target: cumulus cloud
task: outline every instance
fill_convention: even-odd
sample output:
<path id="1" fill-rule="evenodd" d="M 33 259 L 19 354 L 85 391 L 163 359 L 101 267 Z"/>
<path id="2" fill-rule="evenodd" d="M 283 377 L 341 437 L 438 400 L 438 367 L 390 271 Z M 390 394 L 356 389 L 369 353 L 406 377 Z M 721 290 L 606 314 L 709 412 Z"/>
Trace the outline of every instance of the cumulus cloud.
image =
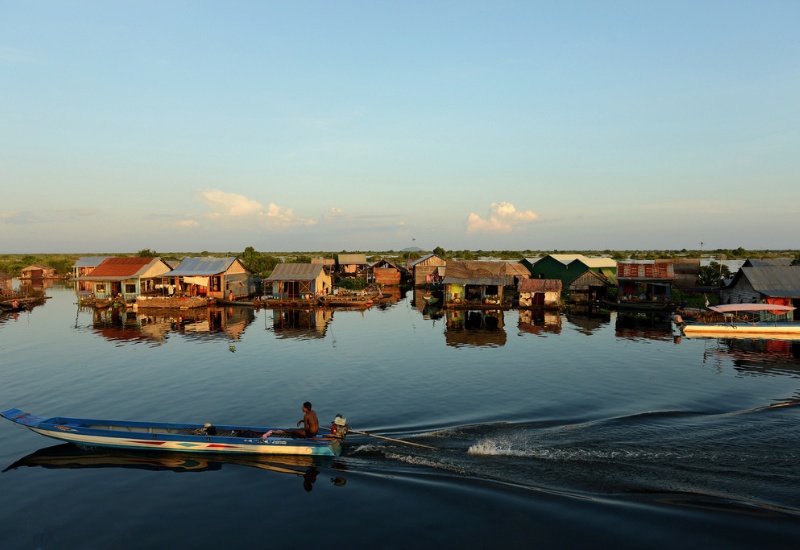
<path id="1" fill-rule="evenodd" d="M 497 233 L 509 233 L 515 230 L 523 228 L 538 218 L 537 214 L 530 210 L 518 211 L 513 204 L 507 202 L 491 203 L 489 212 L 486 218 L 483 218 L 479 215 L 475 213 L 470 213 L 467 222 L 467 227 L 468 233 L 484 232 Z"/>
<path id="2" fill-rule="evenodd" d="M 297 225 L 313 225 L 315 221 L 296 216 L 291 208 L 282 207 L 274 203 L 269 203 L 266 208 L 259 202 L 239 194 L 225 192 L 220 190 L 207 190 L 198 194 L 197 199 L 211 208 L 211 212 L 206 214 L 207 219 L 218 221 L 232 220 L 246 218 L 251 218 L 262 221 L 268 227 L 283 227 Z"/>
<path id="3" fill-rule="evenodd" d="M 238 217 L 255 215 L 263 210 L 263 206 L 259 203 L 242 195 L 232 193 L 228 193 L 220 190 L 210 190 L 199 193 L 199 200 L 205 203 L 213 209 L 216 214 Z"/>

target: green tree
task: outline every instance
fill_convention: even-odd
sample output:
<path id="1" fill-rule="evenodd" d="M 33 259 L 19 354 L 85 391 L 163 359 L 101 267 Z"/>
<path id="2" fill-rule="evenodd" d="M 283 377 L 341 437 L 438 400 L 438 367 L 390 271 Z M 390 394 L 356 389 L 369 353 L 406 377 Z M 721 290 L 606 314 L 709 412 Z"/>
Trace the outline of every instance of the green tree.
<path id="1" fill-rule="evenodd" d="M 138 250 L 137 256 L 140 257 L 157 257 L 158 255 L 155 250 L 147 249 L 143 249 L 139 251 Z"/>
<path id="2" fill-rule="evenodd" d="M 731 275 L 729 268 L 725 265 L 714 261 L 712 261 L 706 266 L 701 266 L 699 270 L 698 282 L 701 286 L 720 287 L 722 284 L 723 280 L 729 278 Z"/>

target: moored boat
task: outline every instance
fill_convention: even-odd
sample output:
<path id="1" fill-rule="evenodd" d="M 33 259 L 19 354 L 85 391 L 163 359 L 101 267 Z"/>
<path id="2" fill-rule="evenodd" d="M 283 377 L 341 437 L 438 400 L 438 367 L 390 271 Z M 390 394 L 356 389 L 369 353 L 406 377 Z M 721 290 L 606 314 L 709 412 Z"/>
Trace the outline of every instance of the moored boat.
<path id="1" fill-rule="evenodd" d="M 42 435 L 63 441 L 90 446 L 197 453 L 202 452 L 248 454 L 267 454 L 337 456 L 341 454 L 342 444 L 348 430 L 345 419 L 338 415 L 331 426 L 331 434 L 302 439 L 284 435 L 291 432 L 290 428 L 223 425 L 171 423 L 88 419 L 62 417 L 44 418 L 13 408 L 0 412 L 0 416 Z"/>
<path id="2" fill-rule="evenodd" d="M 721 315 L 720 319 L 707 322 L 700 322 L 684 321 L 680 315 L 673 315 L 673 321 L 677 328 L 687 337 L 729 337 L 787 339 L 795 339 L 800 340 L 800 323 L 790 320 L 790 313 L 797 308 L 792 306 L 769 304 L 724 304 L 706 308 L 714 313 Z"/>

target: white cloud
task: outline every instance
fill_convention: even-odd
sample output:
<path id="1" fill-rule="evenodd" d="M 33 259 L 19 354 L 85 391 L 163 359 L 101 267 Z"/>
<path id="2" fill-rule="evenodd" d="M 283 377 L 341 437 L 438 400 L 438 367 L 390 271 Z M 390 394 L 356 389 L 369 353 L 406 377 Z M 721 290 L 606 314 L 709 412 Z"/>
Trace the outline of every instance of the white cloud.
<path id="1" fill-rule="evenodd" d="M 259 213 L 263 210 L 263 206 L 259 203 L 242 195 L 229 193 L 219 190 L 202 191 L 199 196 L 200 201 L 205 203 L 213 209 L 215 213 L 229 216 L 238 217 L 255 215 Z"/>
<path id="2" fill-rule="evenodd" d="M 517 211 L 513 204 L 507 202 L 491 203 L 489 213 L 485 219 L 475 213 L 470 213 L 467 222 L 467 229 L 468 233 L 484 232 L 499 233 L 509 233 L 515 230 L 523 228 L 538 218 L 537 214 L 531 210 Z"/>
<path id="3" fill-rule="evenodd" d="M 186 219 L 188 220 L 181 220 L 175 223 L 180 227 L 186 227 L 188 228 L 197 227 L 201 224 L 194 220 L 190 220 Z"/>
<path id="4" fill-rule="evenodd" d="M 259 202 L 239 194 L 230 193 L 219 190 L 207 190 L 198 194 L 196 199 L 210 207 L 212 211 L 205 214 L 206 219 L 221 222 L 241 220 L 243 218 L 253 218 L 258 220 L 268 227 L 284 227 L 300 225 L 314 225 L 316 221 L 296 216 L 291 208 L 282 207 L 274 203 L 270 203 L 266 208 Z M 180 224 L 186 226 L 191 225 L 191 220 L 183 220 Z"/>

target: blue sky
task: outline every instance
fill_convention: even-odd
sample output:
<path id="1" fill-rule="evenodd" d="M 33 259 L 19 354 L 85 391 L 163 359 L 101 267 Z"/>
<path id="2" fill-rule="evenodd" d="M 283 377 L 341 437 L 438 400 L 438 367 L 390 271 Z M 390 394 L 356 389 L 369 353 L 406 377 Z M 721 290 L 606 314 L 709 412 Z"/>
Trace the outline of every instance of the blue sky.
<path id="1" fill-rule="evenodd" d="M 800 248 L 794 225 L 800 201 L 800 2 L 736 2 L 494 2 L 338 1 L 334 2 L 0 1 L 0 253 L 40 252 L 235 251 L 399 250 L 408 247 L 485 250 L 659 249 Z"/>

